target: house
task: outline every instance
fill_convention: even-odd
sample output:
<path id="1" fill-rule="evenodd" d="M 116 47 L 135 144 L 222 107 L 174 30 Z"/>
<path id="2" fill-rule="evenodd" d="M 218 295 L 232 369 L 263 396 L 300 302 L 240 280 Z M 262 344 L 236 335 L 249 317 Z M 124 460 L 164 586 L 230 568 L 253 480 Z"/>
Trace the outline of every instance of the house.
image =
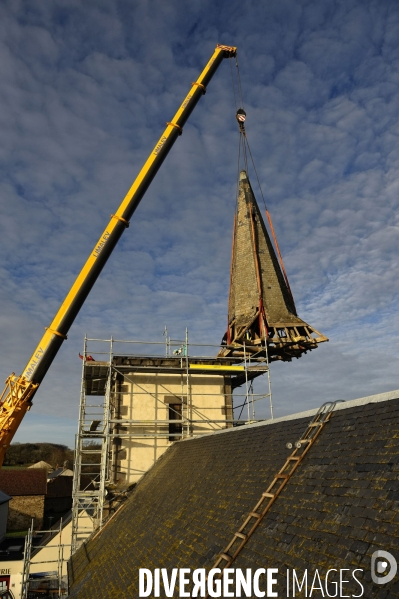
<path id="1" fill-rule="evenodd" d="M 73 477 L 61 475 L 55 478 L 48 479 L 47 484 L 47 493 L 46 493 L 44 510 L 45 518 L 45 528 L 47 529 L 60 520 L 72 507 L 72 495 Z"/>
<path id="2" fill-rule="evenodd" d="M 393 599 L 399 597 L 399 579 L 394 565 L 399 559 L 399 390 L 336 405 L 331 417 L 259 524 L 231 566 L 233 573 L 274 569 L 270 574 L 271 589 L 279 597 L 313 597 L 344 596 Z M 118 512 L 74 554 L 69 563 L 69 598 L 102 599 L 139 597 L 139 569 L 146 568 L 151 574 L 158 568 L 166 568 L 169 578 L 173 568 L 202 569 L 210 570 L 247 517 L 258 519 L 254 508 L 292 452 L 287 446 L 300 440 L 315 414 L 315 410 L 268 421 L 231 428 L 174 443 L 142 478 Z M 261 573 L 260 590 L 265 591 L 269 572 Z M 385 552 L 385 561 L 378 558 L 381 551 Z M 174 597 L 180 596 L 176 587 Z"/>
<path id="3" fill-rule="evenodd" d="M 0 471 L 0 489 L 10 497 L 7 525 L 7 532 L 27 530 L 31 525 L 33 519 L 35 528 L 38 529 L 43 525 L 45 497 L 47 490 L 47 472 L 43 469 L 17 469 L 3 470 Z"/>
<path id="4" fill-rule="evenodd" d="M 67 477 L 73 477 L 73 471 L 67 468 L 62 467 L 58 467 L 48 474 L 48 480 L 51 480 L 56 478 L 60 476 Z"/>
<path id="5" fill-rule="evenodd" d="M 11 498 L 6 494 L 0 491 L 0 543 L 5 538 L 7 527 L 8 512 L 9 502 Z"/>
<path id="6" fill-rule="evenodd" d="M 49 473 L 53 471 L 54 469 L 51 465 L 46 462 L 42 460 L 28 467 L 31 468 L 37 469 L 37 468 L 46 470 Z"/>

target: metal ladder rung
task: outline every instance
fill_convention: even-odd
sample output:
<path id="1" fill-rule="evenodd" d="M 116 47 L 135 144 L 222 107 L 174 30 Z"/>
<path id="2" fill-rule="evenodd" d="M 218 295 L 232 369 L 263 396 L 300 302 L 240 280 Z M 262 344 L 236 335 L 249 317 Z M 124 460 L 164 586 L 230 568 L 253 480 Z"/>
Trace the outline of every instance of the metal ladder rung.
<path id="1" fill-rule="evenodd" d="M 240 532 L 236 532 L 235 534 L 234 532 L 234 536 L 242 539 L 245 540 L 247 539 L 247 535 L 244 534 Z"/>
<path id="2" fill-rule="evenodd" d="M 287 461 L 298 461 L 302 458 L 299 456 L 292 456 L 288 458 L 287 457 Z"/>
<path id="3" fill-rule="evenodd" d="M 275 494 L 267 492 L 263 492 L 265 493 L 262 493 L 262 496 L 266 498 L 271 498 L 275 497 Z"/>
<path id="4" fill-rule="evenodd" d="M 278 479 L 288 479 L 290 475 L 289 474 L 285 474 L 279 473 L 275 475 L 275 478 Z"/>
<path id="5" fill-rule="evenodd" d="M 321 426 L 325 423 L 322 422 L 318 422 L 314 423 L 310 423 L 308 426 L 308 427 L 312 427 Z"/>

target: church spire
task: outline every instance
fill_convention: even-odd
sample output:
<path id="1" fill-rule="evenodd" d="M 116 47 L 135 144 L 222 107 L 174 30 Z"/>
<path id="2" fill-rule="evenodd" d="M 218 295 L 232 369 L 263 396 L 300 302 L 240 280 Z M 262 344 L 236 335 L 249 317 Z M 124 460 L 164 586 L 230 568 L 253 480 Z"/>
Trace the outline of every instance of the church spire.
<path id="1" fill-rule="evenodd" d="M 288 283 L 283 274 L 254 195 L 246 172 L 241 170 L 234 229 L 228 314 L 228 329 L 224 339 L 226 347 L 221 350 L 221 355 L 242 355 L 244 343 L 247 352 L 252 354 L 260 351 L 266 340 L 268 346 L 269 360 L 280 360 L 289 361 L 294 357 L 299 357 L 307 351 L 316 348 L 318 343 L 329 340 L 297 316 L 295 305 Z"/>

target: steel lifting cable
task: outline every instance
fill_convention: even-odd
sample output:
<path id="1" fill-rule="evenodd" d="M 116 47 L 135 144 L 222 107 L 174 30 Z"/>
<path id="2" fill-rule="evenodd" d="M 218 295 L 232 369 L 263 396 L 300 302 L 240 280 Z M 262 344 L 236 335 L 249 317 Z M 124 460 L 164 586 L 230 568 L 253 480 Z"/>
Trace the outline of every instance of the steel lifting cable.
<path id="1" fill-rule="evenodd" d="M 238 151 L 237 169 L 236 184 L 236 206 L 235 208 L 237 213 L 238 202 L 239 184 L 240 165 L 241 157 L 241 146 L 242 148 L 241 132 L 239 136 Z"/>
<path id="2" fill-rule="evenodd" d="M 239 69 L 237 53 L 236 53 L 235 59 L 236 57 L 236 71 L 237 75 L 238 87 L 241 103 L 243 109 L 245 109 L 243 98 L 241 82 L 240 73 Z"/>
<path id="3" fill-rule="evenodd" d="M 241 132 L 240 130 L 240 137 L 242 145 L 242 149 L 244 161 L 244 167 L 246 172 L 248 172 L 248 164 L 247 149 L 246 136 L 245 129 Z"/>
<path id="4" fill-rule="evenodd" d="M 235 214 L 237 213 L 238 205 L 239 181 L 240 166 L 241 156 L 241 148 L 245 152 L 245 147 L 240 133 L 239 139 L 238 148 L 237 171 L 236 182 L 236 199 Z M 236 88 L 236 83 L 233 71 L 233 68 L 231 60 L 229 60 L 233 95 L 234 99 L 234 104 L 236 112 L 239 110 L 237 100 L 237 96 L 239 96 L 241 91 L 241 86 L 237 84 L 237 91 Z M 233 229 L 232 252 L 232 259 L 230 271 L 230 292 L 231 294 L 232 282 L 232 277 L 234 258 L 234 246 L 236 221 L 236 217 L 235 215 Z M 227 340 L 230 344 L 230 327 L 229 316 L 227 319 Z M 236 67 L 238 67 L 237 56 L 236 58 Z M 229 296 L 229 305 L 230 303 L 230 294 Z"/>
<path id="5" fill-rule="evenodd" d="M 235 109 L 237 110 L 238 108 L 237 100 L 236 96 L 236 92 L 235 83 L 232 65 L 231 60 L 229 61 L 230 65 L 230 68 L 232 83 L 233 92 Z"/>
<path id="6" fill-rule="evenodd" d="M 230 59 L 230 68 L 235 110 L 237 116 L 241 110 L 244 112 L 244 119 L 245 117 L 245 112 L 241 107 L 240 109 L 237 101 L 237 97 L 243 107 L 242 89 L 241 84 L 239 73 L 238 60 L 236 54 L 236 77 L 234 76 L 232 63 Z M 244 164 L 247 164 L 246 148 L 241 132 L 241 127 L 240 132 L 238 147 L 237 173 L 236 196 L 236 211 L 238 203 L 239 179 L 241 157 L 241 153 L 244 160 Z"/>
<path id="7" fill-rule="evenodd" d="M 235 57 L 236 74 L 238 93 L 240 105 L 238 109 L 236 104 L 236 117 L 239 125 L 240 133 L 240 148 L 242 145 L 242 151 L 244 163 L 245 170 L 248 171 L 248 161 L 245 141 L 246 137 L 245 127 L 244 125 L 246 117 L 245 106 L 243 97 L 241 80 L 238 59 L 237 54 Z"/>
<path id="8" fill-rule="evenodd" d="M 246 134 L 245 135 L 245 140 L 251 159 L 252 163 L 256 176 L 262 199 L 264 204 L 266 216 L 269 224 L 272 236 L 275 246 L 283 276 L 285 282 L 293 305 L 295 311 L 296 313 L 296 308 L 295 303 L 284 264 L 282 256 L 277 239 L 271 217 L 266 204 L 262 190 L 259 178 Z"/>
<path id="9" fill-rule="evenodd" d="M 239 125 L 240 135 L 239 140 L 238 165 L 240 165 L 241 151 L 243 156 L 244 166 L 247 173 L 248 171 L 248 165 L 247 148 L 249 153 L 256 177 L 263 202 L 267 219 L 270 229 L 278 258 L 283 277 L 295 312 L 296 312 L 295 303 L 279 246 L 270 214 L 267 207 L 261 186 L 260 181 L 252 154 L 244 125 L 246 117 L 246 113 L 244 109 L 244 104 L 240 74 L 237 55 L 236 56 L 236 65 L 237 85 L 239 98 L 242 108 L 237 109 L 236 117 Z M 236 88 L 232 74 L 232 82 L 235 106 L 237 107 Z M 240 166 L 238 166 L 237 181 L 236 206 L 238 201 L 239 175 Z"/>

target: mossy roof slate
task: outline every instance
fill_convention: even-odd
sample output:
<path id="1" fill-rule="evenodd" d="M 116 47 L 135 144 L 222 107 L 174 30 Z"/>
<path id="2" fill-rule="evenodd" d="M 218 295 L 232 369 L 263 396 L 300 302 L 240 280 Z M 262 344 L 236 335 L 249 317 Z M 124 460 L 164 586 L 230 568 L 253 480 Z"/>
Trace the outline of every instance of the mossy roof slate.
<path id="1" fill-rule="evenodd" d="M 102 531 L 80 548 L 70 562 L 70 597 L 82 599 L 120 599 L 138 597 L 138 568 L 211 568 L 217 555 L 226 545 L 290 453 L 285 447 L 286 441 L 295 441 L 305 429 L 310 416 L 293 419 L 281 420 L 273 424 L 245 427 L 174 444 L 144 477 L 121 509 Z M 383 587 L 370 582 L 370 555 L 377 549 L 389 551 L 399 560 L 399 398 L 387 401 L 374 401 L 337 410 L 235 563 L 236 568 L 278 568 L 282 573 L 288 568 L 303 572 L 306 568 L 324 575 L 329 568 L 362 568 L 364 573 L 357 573 L 365 589 L 364 597 L 399 597 L 399 576 Z M 345 586 L 347 594 L 359 594 L 359 586 L 355 583 Z M 285 597 L 284 576 L 279 581 L 279 597 Z"/>

